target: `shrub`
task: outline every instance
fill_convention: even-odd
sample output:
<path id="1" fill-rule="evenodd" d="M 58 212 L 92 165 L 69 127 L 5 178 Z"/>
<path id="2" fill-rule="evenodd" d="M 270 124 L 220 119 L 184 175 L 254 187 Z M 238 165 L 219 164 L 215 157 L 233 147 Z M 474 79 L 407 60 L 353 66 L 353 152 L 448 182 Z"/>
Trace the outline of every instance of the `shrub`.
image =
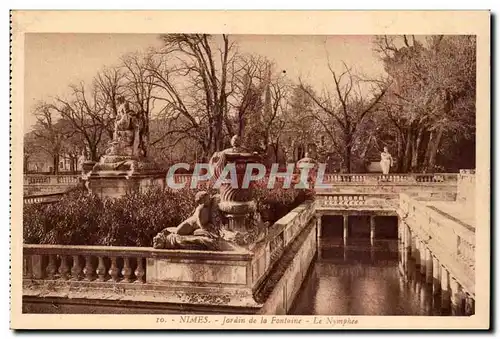
<path id="1" fill-rule="evenodd" d="M 25 243 L 38 244 L 83 245 L 132 246 L 150 247 L 154 236 L 166 227 L 174 227 L 191 215 L 195 207 L 194 200 L 195 190 L 186 189 L 153 189 L 143 193 L 131 193 L 119 199 L 102 199 L 94 195 L 88 195 L 84 190 L 79 190 L 68 193 L 58 202 L 51 204 L 36 204 L 24 206 L 23 215 L 23 234 Z M 264 220 L 273 223 L 304 201 L 303 191 L 279 187 L 271 189 L 260 186 L 255 188 L 255 200 Z"/>

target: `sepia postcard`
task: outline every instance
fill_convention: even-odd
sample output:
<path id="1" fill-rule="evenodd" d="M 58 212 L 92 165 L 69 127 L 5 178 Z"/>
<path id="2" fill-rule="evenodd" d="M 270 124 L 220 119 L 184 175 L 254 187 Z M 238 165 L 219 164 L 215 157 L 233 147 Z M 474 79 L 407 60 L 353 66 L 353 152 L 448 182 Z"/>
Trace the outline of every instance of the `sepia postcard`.
<path id="1" fill-rule="evenodd" d="M 11 329 L 243 329 L 247 330 L 428 329 L 490 329 L 490 11 L 11 11 Z"/>

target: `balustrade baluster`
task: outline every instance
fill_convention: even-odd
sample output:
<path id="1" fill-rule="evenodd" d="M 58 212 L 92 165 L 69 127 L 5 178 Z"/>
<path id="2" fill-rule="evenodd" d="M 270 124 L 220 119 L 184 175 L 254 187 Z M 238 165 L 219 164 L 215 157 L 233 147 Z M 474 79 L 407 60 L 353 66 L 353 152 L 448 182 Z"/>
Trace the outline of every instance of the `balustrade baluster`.
<path id="1" fill-rule="evenodd" d="M 67 256 L 65 255 L 61 255 L 61 263 L 58 271 L 60 275 L 63 280 L 68 280 L 69 278 L 70 269 L 68 264 L 67 261 Z"/>
<path id="2" fill-rule="evenodd" d="M 111 277 L 113 281 L 117 282 L 119 279 L 119 270 L 117 266 L 117 258 L 115 257 L 111 257 L 111 266 L 108 273 Z"/>
<path id="3" fill-rule="evenodd" d="M 144 267 L 143 262 L 143 258 L 139 258 L 141 257 L 137 258 L 137 267 L 134 273 L 136 277 L 136 283 L 144 283 L 145 270 Z"/>
<path id="4" fill-rule="evenodd" d="M 128 257 L 124 257 L 124 265 L 122 271 L 123 278 L 123 282 L 127 282 L 127 283 L 131 282 L 131 278 L 132 270 L 130 267 L 130 260 Z"/>
<path id="5" fill-rule="evenodd" d="M 80 264 L 79 256 L 77 255 L 73 255 L 73 265 L 71 270 L 72 276 L 72 280 L 79 280 L 81 279 L 82 267 Z"/>
<path id="6" fill-rule="evenodd" d="M 98 280 L 103 282 L 106 281 L 106 268 L 104 262 L 104 257 L 99 256 L 98 259 L 98 266 L 96 272 L 98 276 Z"/>
<path id="7" fill-rule="evenodd" d="M 56 272 L 55 255 L 51 254 L 49 254 L 48 257 L 49 260 L 46 268 L 47 278 L 52 280 L 53 279 Z"/>
<path id="8" fill-rule="evenodd" d="M 94 280 L 95 277 L 94 270 L 92 263 L 92 257 L 89 255 L 85 257 L 85 264 L 84 273 L 87 281 L 91 281 Z"/>

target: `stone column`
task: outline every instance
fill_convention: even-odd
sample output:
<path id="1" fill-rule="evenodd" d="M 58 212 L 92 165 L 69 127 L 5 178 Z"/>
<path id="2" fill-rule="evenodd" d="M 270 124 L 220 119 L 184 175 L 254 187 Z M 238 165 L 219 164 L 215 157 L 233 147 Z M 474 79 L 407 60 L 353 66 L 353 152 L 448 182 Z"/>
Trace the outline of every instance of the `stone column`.
<path id="1" fill-rule="evenodd" d="M 318 215 L 316 220 L 317 234 L 317 245 L 316 243 L 317 249 L 317 255 L 320 260 L 322 257 L 322 253 L 320 243 L 321 239 L 322 225 L 322 215 Z"/>
<path id="2" fill-rule="evenodd" d="M 419 240 L 415 235 L 412 239 L 412 257 L 415 261 L 415 267 L 418 268 L 420 267 L 420 263 L 419 244 L 420 246 Z"/>
<path id="3" fill-rule="evenodd" d="M 449 311 L 450 307 L 450 281 L 449 273 L 444 266 L 441 266 L 440 271 L 441 269 L 441 309 L 444 311 Z"/>
<path id="4" fill-rule="evenodd" d="M 409 273 L 408 272 L 408 268 L 409 254 L 411 254 L 411 236 L 409 228 L 405 223 L 402 223 L 403 233 L 403 265 L 405 274 Z"/>
<path id="5" fill-rule="evenodd" d="M 432 278 L 433 284 L 432 282 L 433 288 L 433 294 L 434 296 L 438 295 L 441 290 L 441 272 L 439 260 L 435 257 L 432 257 L 433 271 L 432 269 L 433 275 L 433 280 Z"/>
<path id="6" fill-rule="evenodd" d="M 463 291 L 461 285 L 453 278 L 451 278 L 450 281 L 451 301 L 451 305 L 452 315 L 456 315 L 457 316 L 462 315 L 464 314 L 463 309 L 464 300 L 463 295 Z"/>
<path id="7" fill-rule="evenodd" d="M 426 258 L 426 248 L 425 244 L 421 242 L 419 245 L 420 259 L 420 274 L 425 277 L 426 271 L 426 263 L 427 265 Z M 424 278 L 424 282 L 425 280 Z"/>
<path id="8" fill-rule="evenodd" d="M 433 258 L 431 253 L 429 249 L 427 247 L 425 250 L 426 265 L 425 276 L 425 280 L 427 285 L 432 285 L 433 281 Z"/>
<path id="9" fill-rule="evenodd" d="M 348 216 L 349 215 L 345 214 L 343 216 L 343 237 L 345 243 L 348 237 Z"/>
<path id="10" fill-rule="evenodd" d="M 475 310 L 474 299 L 469 295 L 466 296 L 465 305 L 465 315 L 469 316 L 474 314 L 475 312 Z"/>
<path id="11" fill-rule="evenodd" d="M 317 239 L 319 240 L 321 238 L 322 230 L 322 215 L 318 215 L 317 218 Z"/>
<path id="12" fill-rule="evenodd" d="M 370 217 L 370 239 L 373 241 L 375 237 L 375 217 L 376 216 L 372 215 Z M 398 237 L 399 239 L 399 236 Z"/>

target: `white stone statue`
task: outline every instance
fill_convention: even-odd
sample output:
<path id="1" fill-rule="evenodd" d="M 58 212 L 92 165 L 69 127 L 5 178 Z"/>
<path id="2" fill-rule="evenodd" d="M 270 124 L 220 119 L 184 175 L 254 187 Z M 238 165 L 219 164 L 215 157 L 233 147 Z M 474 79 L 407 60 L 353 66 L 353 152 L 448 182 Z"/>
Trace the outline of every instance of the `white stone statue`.
<path id="1" fill-rule="evenodd" d="M 393 159 L 391 155 L 388 151 L 388 147 L 384 147 L 383 152 L 381 152 L 381 159 L 380 164 L 383 174 L 386 175 L 389 173 L 390 167 L 394 166 L 393 165 Z"/>

